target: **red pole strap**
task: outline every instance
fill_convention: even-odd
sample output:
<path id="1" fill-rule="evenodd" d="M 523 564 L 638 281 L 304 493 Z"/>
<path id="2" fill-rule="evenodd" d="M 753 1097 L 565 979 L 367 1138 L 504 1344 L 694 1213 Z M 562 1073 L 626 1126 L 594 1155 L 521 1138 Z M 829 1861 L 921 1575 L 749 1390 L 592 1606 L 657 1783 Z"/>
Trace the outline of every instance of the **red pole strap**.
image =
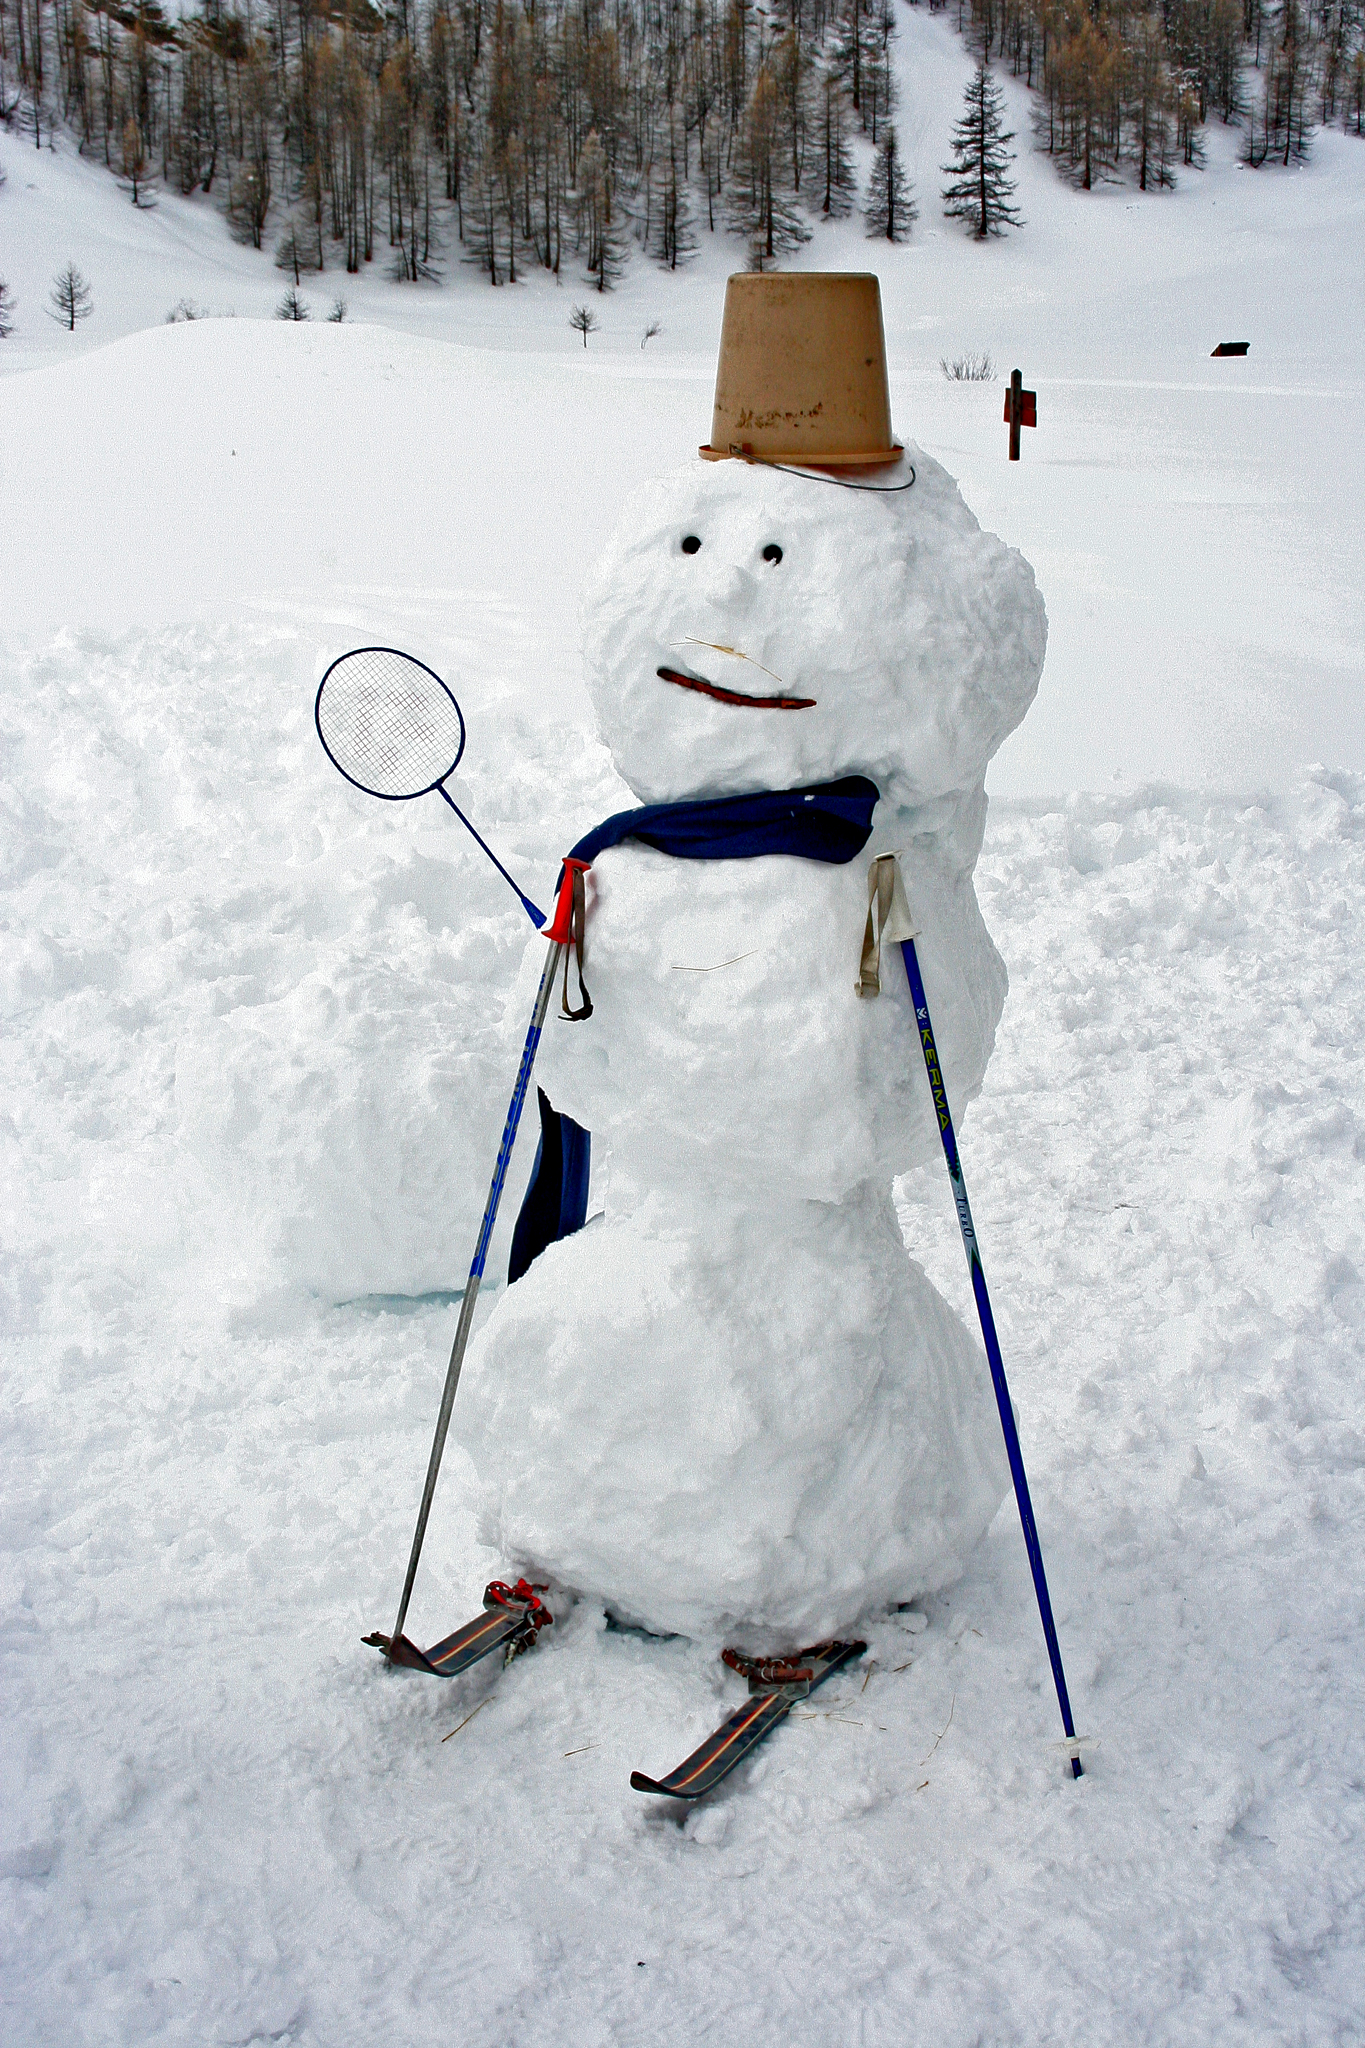
<path id="1" fill-rule="evenodd" d="M 592 863 L 568 856 L 564 859 L 553 919 L 542 934 L 549 941 L 563 945 L 570 944 L 574 876 L 576 872 L 586 874 Z"/>

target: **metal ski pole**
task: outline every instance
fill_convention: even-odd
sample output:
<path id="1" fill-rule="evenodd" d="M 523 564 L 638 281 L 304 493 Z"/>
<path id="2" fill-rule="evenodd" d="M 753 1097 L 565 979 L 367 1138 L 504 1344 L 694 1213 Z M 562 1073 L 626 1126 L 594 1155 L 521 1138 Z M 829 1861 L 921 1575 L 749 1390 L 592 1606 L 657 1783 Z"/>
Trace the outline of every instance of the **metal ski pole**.
<path id="1" fill-rule="evenodd" d="M 447 1371 L 408 1565 L 395 1626 L 384 1647 L 389 1662 L 429 1669 L 426 1661 L 404 1637 L 403 1630 L 423 1543 L 476 1304 L 507 1171 L 560 961 L 573 933 L 571 929 L 575 874 L 585 872 L 590 863 L 566 858 L 553 921 L 545 933 L 549 942 L 532 1017 L 525 1041 L 462 1303 Z"/>
<path id="2" fill-rule="evenodd" d="M 1071 1708 L 1024 1463 L 950 1111 L 912 932 L 910 936 L 899 936 L 921 1046 L 988 1359 L 1026 1547 L 1074 1776 L 1082 1775 Z M 895 863 L 895 855 L 880 857 Z"/>

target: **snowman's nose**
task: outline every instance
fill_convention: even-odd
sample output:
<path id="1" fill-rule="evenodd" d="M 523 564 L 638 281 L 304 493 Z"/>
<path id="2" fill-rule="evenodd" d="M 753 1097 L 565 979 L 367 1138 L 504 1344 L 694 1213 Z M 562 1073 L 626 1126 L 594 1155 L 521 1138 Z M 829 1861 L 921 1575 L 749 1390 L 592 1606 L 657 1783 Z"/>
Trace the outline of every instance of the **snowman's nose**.
<path id="1" fill-rule="evenodd" d="M 716 609 L 729 613 L 742 613 L 751 607 L 757 585 L 754 576 L 737 564 L 728 564 L 721 562 L 713 567 L 704 592 L 707 602 Z"/>

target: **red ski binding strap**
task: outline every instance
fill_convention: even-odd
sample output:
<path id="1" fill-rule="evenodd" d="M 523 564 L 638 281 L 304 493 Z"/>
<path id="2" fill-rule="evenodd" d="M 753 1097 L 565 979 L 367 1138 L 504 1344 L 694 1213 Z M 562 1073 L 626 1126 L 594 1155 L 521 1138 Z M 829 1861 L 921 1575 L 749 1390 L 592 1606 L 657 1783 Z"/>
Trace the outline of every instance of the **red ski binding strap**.
<path id="1" fill-rule="evenodd" d="M 533 1639 L 545 1625 L 553 1625 L 554 1617 L 538 1595 L 548 1589 L 545 1584 L 534 1584 L 520 1577 L 512 1587 L 502 1580 L 491 1581 L 484 1589 L 483 1602 L 485 1608 L 523 1606 Z"/>

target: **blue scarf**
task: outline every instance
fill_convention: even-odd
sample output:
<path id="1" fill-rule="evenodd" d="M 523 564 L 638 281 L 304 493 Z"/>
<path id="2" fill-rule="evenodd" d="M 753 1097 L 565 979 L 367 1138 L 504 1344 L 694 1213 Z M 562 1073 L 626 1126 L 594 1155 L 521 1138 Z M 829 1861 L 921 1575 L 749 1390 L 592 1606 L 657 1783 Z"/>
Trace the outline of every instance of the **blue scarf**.
<path id="1" fill-rule="evenodd" d="M 644 806 L 615 814 L 578 840 L 570 856 L 591 863 L 604 851 L 631 837 L 681 859 L 737 859 L 779 854 L 844 865 L 859 854 L 869 838 L 879 790 L 866 776 L 853 776 L 783 792 L 762 791 L 733 797 Z M 590 1133 L 553 1108 L 543 1091 L 538 1090 L 542 1131 L 531 1178 L 514 1230 L 509 1265 L 509 1285 L 519 1279 L 546 1246 L 581 1229 L 586 1217 L 590 1163 Z"/>
<path id="2" fill-rule="evenodd" d="M 649 805 L 615 814 L 588 833 L 571 850 L 571 857 L 593 862 L 601 852 L 634 837 L 672 856 L 685 859 L 733 859 L 781 853 L 831 864 L 845 864 L 859 854 L 870 835 L 873 810 L 880 796 L 876 785 L 864 776 L 850 776 L 835 781 L 779 792 L 764 791 L 716 799 Z"/>

